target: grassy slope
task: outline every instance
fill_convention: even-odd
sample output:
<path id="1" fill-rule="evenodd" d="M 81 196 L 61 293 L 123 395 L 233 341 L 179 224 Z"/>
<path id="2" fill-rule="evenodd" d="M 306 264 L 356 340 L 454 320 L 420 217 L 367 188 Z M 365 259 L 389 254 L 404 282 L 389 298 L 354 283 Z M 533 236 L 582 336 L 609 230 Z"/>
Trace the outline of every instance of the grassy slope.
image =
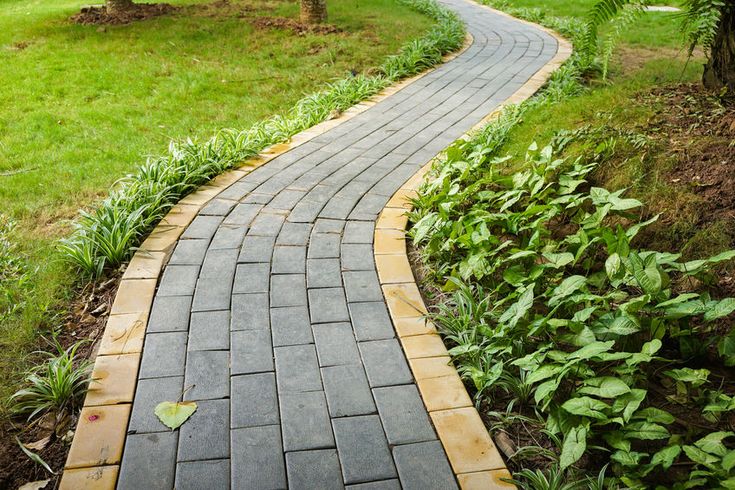
<path id="1" fill-rule="evenodd" d="M 31 267 L 39 269 L 33 274 L 32 293 L 22 315 L 0 322 L 0 401 L 13 389 L 13 372 L 24 366 L 19 360 L 36 344 L 37 334 L 55 323 L 44 311 L 49 304 L 53 309 L 69 297 L 73 277 L 54 251 L 55 240 L 66 233 L 77 209 L 94 203 L 120 177 L 138 167 L 145 155 L 162 153 L 171 138 L 206 137 L 221 127 L 243 127 L 289 107 L 302 96 L 353 69 L 362 70 L 374 65 L 430 26 L 430 20 L 390 0 L 329 0 L 329 21 L 345 31 L 339 34 L 298 36 L 286 30 L 256 30 L 247 20 L 256 15 L 297 17 L 297 3 L 265 0 L 206 9 L 199 5 L 188 6 L 175 15 L 124 26 L 95 27 L 74 25 L 67 20 L 84 2 L 69 0 L 3 0 L 0 12 L 0 162 L 0 209 L 20 222 L 18 239 Z M 173 0 L 173 4 L 209 3 L 201 0 Z M 247 4 L 246 18 L 239 17 Z"/>
<path id="2" fill-rule="evenodd" d="M 688 62 L 682 39 L 678 33 L 676 17 L 671 14 L 650 12 L 627 30 L 619 44 L 611 64 L 611 71 L 608 83 L 597 84 L 582 96 L 571 98 L 551 106 L 545 106 L 529 111 L 524 118 L 524 123 L 514 129 L 504 150 L 511 154 L 521 156 L 532 142 L 546 143 L 558 130 L 578 128 L 587 125 L 595 126 L 606 125 L 632 130 L 648 127 L 660 106 L 654 103 L 640 104 L 632 100 L 656 87 L 698 80 L 701 75 L 701 53 Z M 649 214 L 664 213 L 669 232 L 661 225 L 655 225 L 656 237 L 662 241 L 658 246 L 666 249 L 680 247 L 700 250 L 689 257 L 712 255 L 730 247 L 729 235 L 715 236 L 708 234 L 707 240 L 712 247 L 687 247 L 682 238 L 696 235 L 696 199 L 693 194 L 673 188 L 670 183 L 659 179 L 660 173 L 665 172 L 671 163 L 669 154 L 660 148 L 647 157 L 650 161 L 644 171 L 638 158 L 616 159 L 608 165 L 616 167 L 607 169 L 604 164 L 595 175 L 598 184 L 608 188 L 630 187 L 630 195 L 646 203 Z M 541 7 L 556 15 L 583 17 L 595 0 L 554 0 L 543 2 L 536 0 L 513 0 L 514 5 L 526 7 Z"/>

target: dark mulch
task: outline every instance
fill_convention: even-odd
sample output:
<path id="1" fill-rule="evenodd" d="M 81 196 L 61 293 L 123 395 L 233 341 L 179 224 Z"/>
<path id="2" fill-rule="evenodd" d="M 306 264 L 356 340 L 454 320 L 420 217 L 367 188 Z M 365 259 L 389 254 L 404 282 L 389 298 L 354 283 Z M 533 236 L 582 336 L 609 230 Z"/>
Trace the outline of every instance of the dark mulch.
<path id="1" fill-rule="evenodd" d="M 15 489 L 29 482 L 51 479 L 45 488 L 51 489 L 56 487 L 65 462 L 79 413 L 75 410 L 70 413 L 66 413 L 58 419 L 52 414 L 39 418 L 29 423 L 22 417 L 9 420 L 0 420 L 0 489 Z M 80 360 L 93 359 L 107 319 L 119 282 L 119 275 L 101 283 L 88 285 L 82 289 L 78 290 L 66 316 L 62 320 L 57 339 L 65 349 L 80 341 L 85 341 L 76 352 Z M 26 456 L 18 445 L 16 438 L 24 444 L 37 444 L 30 450 L 40 456 L 57 475 L 52 475 Z M 42 343 L 38 349 L 53 350 L 51 346 Z"/>
<path id="2" fill-rule="evenodd" d="M 302 23 L 290 18 L 276 17 L 269 17 L 254 17 L 251 21 L 252 25 L 260 29 L 277 29 L 288 30 L 298 35 L 302 36 L 306 34 L 334 34 L 342 32 L 341 28 L 328 24 L 319 24 L 311 25 Z"/>

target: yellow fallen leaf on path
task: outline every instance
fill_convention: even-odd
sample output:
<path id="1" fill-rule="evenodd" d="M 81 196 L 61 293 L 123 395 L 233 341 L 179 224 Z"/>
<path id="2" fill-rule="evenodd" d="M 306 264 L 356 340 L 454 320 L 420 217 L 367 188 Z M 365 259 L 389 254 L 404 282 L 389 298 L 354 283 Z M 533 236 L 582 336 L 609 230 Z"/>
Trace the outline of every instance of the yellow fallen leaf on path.
<path id="1" fill-rule="evenodd" d="M 197 409 L 197 404 L 194 402 L 171 402 L 165 401 L 158 404 L 154 411 L 162 423 L 171 429 L 174 430 L 182 425 Z"/>

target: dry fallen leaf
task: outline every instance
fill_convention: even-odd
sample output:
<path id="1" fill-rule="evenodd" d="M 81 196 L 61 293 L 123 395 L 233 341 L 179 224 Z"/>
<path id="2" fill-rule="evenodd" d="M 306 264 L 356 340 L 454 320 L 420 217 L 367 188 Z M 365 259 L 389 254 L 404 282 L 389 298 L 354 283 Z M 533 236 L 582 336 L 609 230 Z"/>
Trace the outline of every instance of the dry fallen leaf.
<path id="1" fill-rule="evenodd" d="M 154 411 L 162 423 L 173 430 L 181 426 L 197 409 L 197 404 L 194 402 L 170 402 L 166 401 L 158 404 Z"/>
<path id="2" fill-rule="evenodd" d="M 27 483 L 19 487 L 18 490 L 40 490 L 46 488 L 51 479 L 47 479 L 45 480 L 41 480 Z"/>
<path id="3" fill-rule="evenodd" d="M 38 451 L 42 450 L 47 446 L 51 439 L 51 435 L 47 435 L 47 436 L 40 439 L 34 442 L 25 444 L 23 445 L 28 449 Z"/>

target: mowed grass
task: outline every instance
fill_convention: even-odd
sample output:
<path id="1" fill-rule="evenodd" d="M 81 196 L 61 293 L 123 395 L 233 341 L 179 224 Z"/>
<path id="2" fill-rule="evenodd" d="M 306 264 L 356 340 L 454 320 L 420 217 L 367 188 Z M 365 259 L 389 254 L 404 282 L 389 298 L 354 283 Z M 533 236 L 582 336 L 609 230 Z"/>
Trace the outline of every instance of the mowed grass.
<path id="1" fill-rule="evenodd" d="M 181 9 L 173 14 L 128 25 L 102 27 L 77 25 L 68 20 L 85 2 L 62 0 L 3 1 L 0 10 L 0 212 L 15 219 L 19 226 L 14 237 L 31 272 L 26 303 L 16 314 L 0 318 L 0 401 L 14 389 L 28 353 L 39 345 L 39 335 L 50 336 L 71 296 L 76 277 L 56 251 L 56 241 L 67 234 L 78 209 L 94 205 L 118 179 L 141 164 L 147 155 L 163 154 L 171 139 L 205 139 L 222 127 L 245 128 L 263 118 L 285 110 L 305 94 L 321 89 L 324 83 L 375 66 L 409 40 L 420 36 L 431 26 L 431 20 L 391 0 L 328 0 L 329 22 L 341 29 L 340 33 L 299 35 L 288 30 L 254 27 L 252 21 L 259 16 L 298 18 L 298 2 L 264 0 L 220 2 L 173 0 Z"/>

